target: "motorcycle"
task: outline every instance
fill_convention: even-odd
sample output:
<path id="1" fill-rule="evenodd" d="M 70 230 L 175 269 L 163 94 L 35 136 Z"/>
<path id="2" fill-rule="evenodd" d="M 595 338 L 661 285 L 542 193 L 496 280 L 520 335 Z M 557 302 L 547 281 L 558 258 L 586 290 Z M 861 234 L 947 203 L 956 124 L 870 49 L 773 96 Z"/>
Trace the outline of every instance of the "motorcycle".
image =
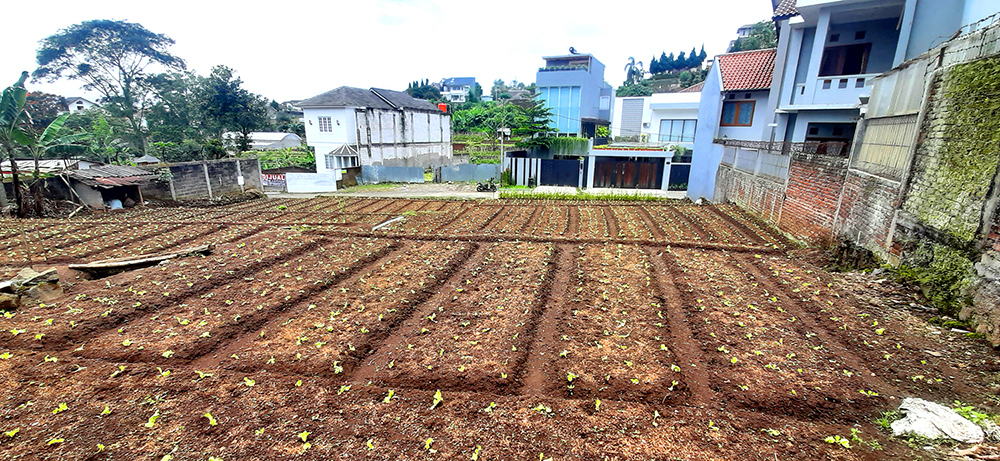
<path id="1" fill-rule="evenodd" d="M 483 183 L 481 182 L 477 183 L 476 192 L 497 192 L 497 186 L 491 177 L 487 183 Z"/>

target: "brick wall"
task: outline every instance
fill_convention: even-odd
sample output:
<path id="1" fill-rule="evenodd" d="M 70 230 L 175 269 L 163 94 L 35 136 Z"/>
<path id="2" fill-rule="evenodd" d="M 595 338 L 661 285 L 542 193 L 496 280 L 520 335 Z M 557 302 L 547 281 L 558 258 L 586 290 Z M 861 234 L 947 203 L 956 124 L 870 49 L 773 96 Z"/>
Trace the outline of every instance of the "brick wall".
<path id="1" fill-rule="evenodd" d="M 803 153 L 792 154 L 792 158 L 789 168 L 789 176 L 784 207 L 779 227 L 800 239 L 809 242 L 815 242 L 830 239 L 837 207 L 847 168 L 847 158 L 839 155 L 827 155 Z"/>
<path id="2" fill-rule="evenodd" d="M 778 222 L 780 217 L 785 195 L 784 184 L 736 170 L 727 165 L 720 165 L 715 184 L 715 196 L 717 200 L 734 203 L 746 210 L 772 223 Z"/>
<path id="3" fill-rule="evenodd" d="M 890 229 L 895 211 L 895 202 L 900 191 L 900 183 L 871 175 L 867 175 L 853 170 L 848 173 L 844 186 L 837 226 L 840 237 L 850 240 L 887 258 L 891 250 L 887 247 Z"/>

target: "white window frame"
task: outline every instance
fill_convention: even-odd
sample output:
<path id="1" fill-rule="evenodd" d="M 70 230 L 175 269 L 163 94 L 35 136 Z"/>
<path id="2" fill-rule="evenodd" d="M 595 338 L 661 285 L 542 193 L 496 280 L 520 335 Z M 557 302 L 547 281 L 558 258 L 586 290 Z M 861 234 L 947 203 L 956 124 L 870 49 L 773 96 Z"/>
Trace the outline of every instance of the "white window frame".
<path id="1" fill-rule="evenodd" d="M 328 116 L 318 116 L 318 128 L 319 132 L 333 132 L 332 125 L 332 117 Z"/>

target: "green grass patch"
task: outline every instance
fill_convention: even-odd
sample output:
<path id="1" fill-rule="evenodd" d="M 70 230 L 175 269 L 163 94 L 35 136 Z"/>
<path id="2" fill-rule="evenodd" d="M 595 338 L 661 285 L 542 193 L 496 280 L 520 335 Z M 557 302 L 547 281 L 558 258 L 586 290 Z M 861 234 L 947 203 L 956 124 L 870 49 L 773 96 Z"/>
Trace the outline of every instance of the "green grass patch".
<path id="1" fill-rule="evenodd" d="M 595 201 L 629 201 L 633 202 L 644 201 L 678 201 L 670 198 L 641 194 L 615 193 L 600 193 L 580 192 L 575 194 L 571 193 L 542 193 L 530 191 L 508 190 L 510 188 L 506 188 L 500 191 L 499 198 L 504 199 L 554 200 L 572 200 Z"/>
<path id="2" fill-rule="evenodd" d="M 360 192 L 383 191 L 398 189 L 402 184 L 392 183 L 380 183 L 376 184 L 361 184 L 339 190 L 345 192 Z"/>

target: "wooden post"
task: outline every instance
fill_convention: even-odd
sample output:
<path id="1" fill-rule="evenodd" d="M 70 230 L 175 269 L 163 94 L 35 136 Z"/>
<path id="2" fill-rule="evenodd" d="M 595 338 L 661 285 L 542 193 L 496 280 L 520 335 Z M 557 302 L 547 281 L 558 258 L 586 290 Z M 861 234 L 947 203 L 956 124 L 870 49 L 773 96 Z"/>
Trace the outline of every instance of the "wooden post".
<path id="1" fill-rule="evenodd" d="M 214 200 L 209 174 L 207 166 L 207 163 L 203 162 L 202 164 L 208 192 L 209 198 L 210 200 Z"/>

